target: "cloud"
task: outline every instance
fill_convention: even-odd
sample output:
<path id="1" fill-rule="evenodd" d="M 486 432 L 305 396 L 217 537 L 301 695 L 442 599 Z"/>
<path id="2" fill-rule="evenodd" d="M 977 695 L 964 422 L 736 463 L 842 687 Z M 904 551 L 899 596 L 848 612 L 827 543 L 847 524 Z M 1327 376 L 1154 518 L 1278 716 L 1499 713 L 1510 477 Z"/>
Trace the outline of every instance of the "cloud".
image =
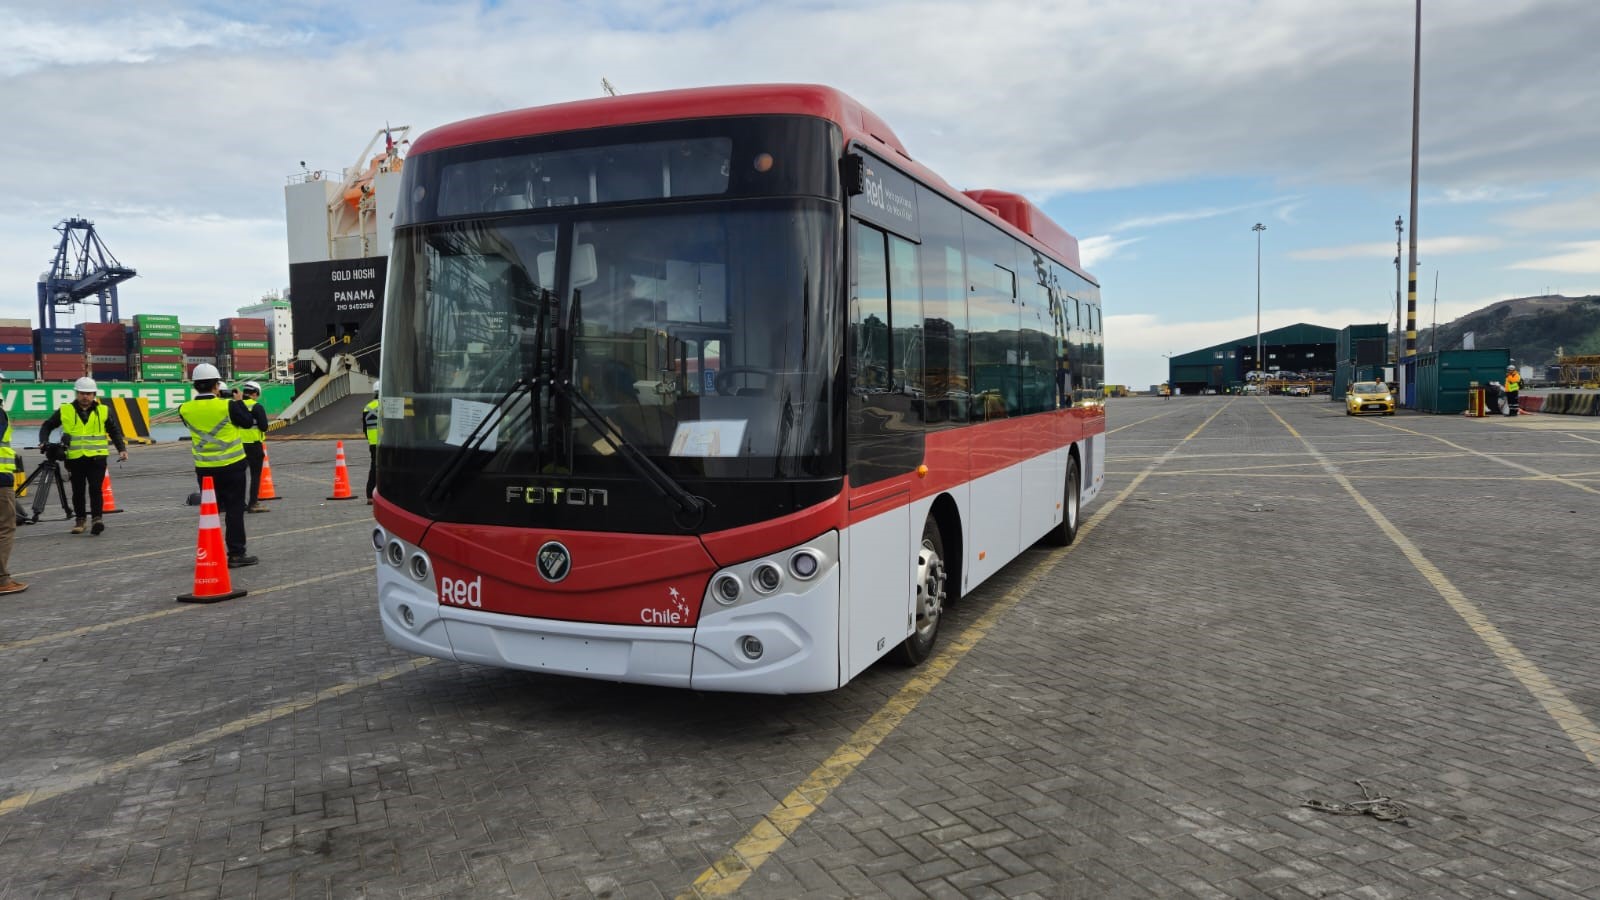
<path id="1" fill-rule="evenodd" d="M 1332 247 L 1303 249 L 1289 252 L 1288 256 L 1293 259 L 1311 261 L 1325 261 L 1358 258 L 1380 258 L 1393 261 L 1395 246 L 1387 243 L 1364 243 Z M 1418 247 L 1419 256 L 1427 257 L 1478 252 L 1495 249 L 1503 245 L 1499 239 L 1486 237 L 1455 236 L 1419 240 Z"/>
<path id="2" fill-rule="evenodd" d="M 14 76 L 51 66 L 90 66 L 147 63 L 165 55 L 200 49 L 228 48 L 233 50 L 284 46 L 301 40 L 294 32 L 233 21 L 196 23 L 185 19 L 145 13 L 124 17 L 114 17 L 96 22 L 45 21 L 33 16 L 25 17 L 12 10 L 0 9 L 0 76 Z"/>
<path id="3" fill-rule="evenodd" d="M 1257 201 L 1226 207 L 1207 207 L 1141 216 L 1125 220 L 1112 227 L 1111 231 L 1124 231 L 1207 219 L 1286 203 L 1277 213 L 1281 217 L 1286 217 L 1296 204 L 1298 197 L 1290 196 Z"/>
<path id="4" fill-rule="evenodd" d="M 1139 242 L 1142 238 L 1129 238 L 1119 239 L 1111 235 L 1099 235 L 1079 240 L 1080 260 L 1083 267 L 1092 271 L 1095 266 L 1104 261 L 1114 258 L 1123 247 Z"/>
<path id="5" fill-rule="evenodd" d="M 1515 263 L 1508 267 L 1514 269 L 1525 269 L 1580 274 L 1600 274 L 1600 240 L 1563 244 L 1563 252 L 1553 255 Z"/>
<path id="6" fill-rule="evenodd" d="M 1563 230 L 1576 230 L 1593 231 L 1600 228 L 1600 193 L 1526 208 L 1501 217 L 1497 220 L 1518 228 L 1536 231 Z"/>
<path id="7" fill-rule="evenodd" d="M 1497 185 L 1480 185 L 1466 188 L 1445 188 L 1440 195 L 1443 202 L 1451 204 L 1502 203 L 1526 201 L 1546 196 L 1543 191 L 1513 188 Z"/>

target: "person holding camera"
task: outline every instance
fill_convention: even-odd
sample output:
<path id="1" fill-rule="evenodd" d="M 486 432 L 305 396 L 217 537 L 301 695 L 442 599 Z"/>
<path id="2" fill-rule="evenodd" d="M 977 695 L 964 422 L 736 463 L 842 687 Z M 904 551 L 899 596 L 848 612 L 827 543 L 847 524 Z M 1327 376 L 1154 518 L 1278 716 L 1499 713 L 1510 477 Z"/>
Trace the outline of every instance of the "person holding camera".
<path id="1" fill-rule="evenodd" d="M 205 477 L 212 477 L 218 507 L 223 519 L 228 568 L 256 565 L 259 558 L 247 554 L 245 527 L 247 459 L 243 441 L 243 431 L 254 427 L 255 419 L 243 401 L 232 397 L 214 364 L 201 363 L 194 366 L 190 377 L 197 396 L 179 406 L 179 416 L 190 431 L 192 453 L 197 481 L 202 488 Z"/>
<path id="2" fill-rule="evenodd" d="M 15 488 L 16 454 L 11 444 L 12 436 L 12 427 L 5 409 L 0 405 L 0 595 L 18 593 L 27 589 L 28 585 L 11 577 L 9 570 L 9 560 L 17 525 Z M 0 382 L 5 379 L 0 374 Z"/>
<path id="3" fill-rule="evenodd" d="M 91 534 L 98 535 L 104 531 L 103 512 L 103 485 L 107 468 L 110 444 L 116 446 L 119 461 L 127 461 L 128 454 L 120 426 L 108 407 L 98 401 L 98 386 L 92 377 L 81 377 L 74 384 L 75 398 L 72 403 L 62 405 L 41 427 L 39 443 L 43 451 L 49 443 L 49 435 L 56 427 L 61 429 L 65 464 L 70 477 L 72 504 L 75 521 L 71 534 L 84 534 L 87 519 L 92 519 Z"/>

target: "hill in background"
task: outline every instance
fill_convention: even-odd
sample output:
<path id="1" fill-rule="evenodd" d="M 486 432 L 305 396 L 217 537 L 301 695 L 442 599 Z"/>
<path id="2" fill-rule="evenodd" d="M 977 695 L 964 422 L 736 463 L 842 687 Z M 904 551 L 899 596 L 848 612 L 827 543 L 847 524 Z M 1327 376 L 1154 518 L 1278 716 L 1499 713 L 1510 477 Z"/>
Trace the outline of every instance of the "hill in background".
<path id="1" fill-rule="evenodd" d="M 1538 367 L 1555 364 L 1558 351 L 1567 355 L 1600 354 L 1600 296 L 1571 297 L 1553 295 L 1516 298 L 1497 302 L 1438 327 L 1437 350 L 1461 349 L 1465 333 L 1472 332 L 1477 349 L 1508 347 L 1512 360 L 1518 364 Z M 1417 348 L 1421 353 L 1433 349 L 1431 328 L 1419 329 Z"/>

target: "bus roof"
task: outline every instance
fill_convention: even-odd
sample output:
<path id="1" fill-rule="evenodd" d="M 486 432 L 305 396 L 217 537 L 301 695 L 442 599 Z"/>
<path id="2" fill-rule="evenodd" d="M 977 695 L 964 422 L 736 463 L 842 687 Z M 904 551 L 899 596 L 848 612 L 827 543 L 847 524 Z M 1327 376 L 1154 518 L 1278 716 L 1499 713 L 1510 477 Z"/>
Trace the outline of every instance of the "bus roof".
<path id="1" fill-rule="evenodd" d="M 751 115 L 800 115 L 828 119 L 839 126 L 847 143 L 853 141 L 888 157 L 910 175 L 940 190 L 949 198 L 1031 240 L 1083 275 L 1077 239 L 1020 195 L 996 190 L 958 191 L 933 172 L 916 162 L 884 120 L 845 93 L 827 86 L 806 84 L 760 84 L 694 88 L 603 97 L 508 111 L 464 120 L 431 129 L 411 144 L 410 155 L 476 143 L 629 124 Z"/>

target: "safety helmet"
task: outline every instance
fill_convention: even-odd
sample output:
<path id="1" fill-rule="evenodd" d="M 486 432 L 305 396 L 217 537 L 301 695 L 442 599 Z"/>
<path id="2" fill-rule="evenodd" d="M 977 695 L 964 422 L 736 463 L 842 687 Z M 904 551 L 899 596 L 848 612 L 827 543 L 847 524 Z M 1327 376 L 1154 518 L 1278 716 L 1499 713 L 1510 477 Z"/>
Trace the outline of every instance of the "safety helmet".
<path id="1" fill-rule="evenodd" d="M 1506 367 L 1508 372 L 1511 371 L 1515 371 L 1517 367 L 1514 365 L 1509 365 Z"/>
<path id="2" fill-rule="evenodd" d="M 216 366 L 208 363 L 201 363 L 194 366 L 191 375 L 191 381 L 199 381 L 216 380 L 221 378 L 220 373 Z"/>
<path id="3" fill-rule="evenodd" d="M 216 388 L 219 392 L 231 390 L 230 389 L 229 385 L 224 381 L 218 381 Z"/>
<path id="4" fill-rule="evenodd" d="M 380 383 L 378 380 L 374 380 L 372 384 L 372 391 L 375 396 L 380 394 Z"/>
<path id="5" fill-rule="evenodd" d="M 260 393 L 261 389 L 260 385 L 254 381 L 247 381 L 241 385 L 241 389 Z"/>
<path id="6" fill-rule="evenodd" d="M 87 376 L 76 379 L 74 386 L 74 391 L 79 392 L 98 393 L 98 387 L 94 379 Z"/>

